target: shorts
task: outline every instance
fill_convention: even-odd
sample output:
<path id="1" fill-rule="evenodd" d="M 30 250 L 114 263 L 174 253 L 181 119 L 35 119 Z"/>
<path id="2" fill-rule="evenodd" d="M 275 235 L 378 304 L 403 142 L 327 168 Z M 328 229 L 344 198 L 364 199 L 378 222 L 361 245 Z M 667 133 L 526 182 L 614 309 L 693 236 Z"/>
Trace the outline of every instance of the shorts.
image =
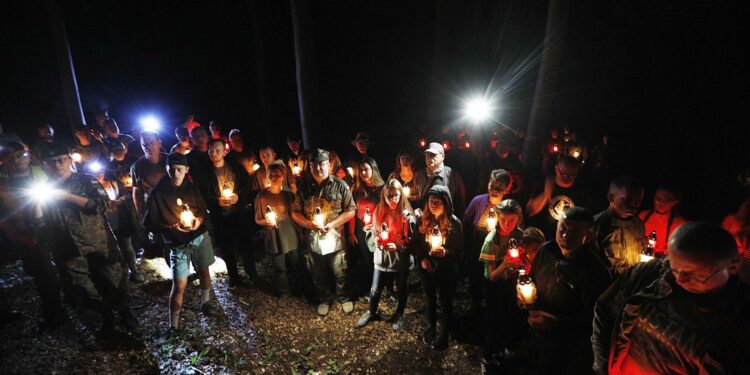
<path id="1" fill-rule="evenodd" d="M 177 247 L 171 248 L 170 253 L 170 260 L 173 279 L 186 278 L 190 275 L 190 265 L 191 257 L 196 267 L 200 268 L 207 267 L 213 264 L 215 260 L 212 244 L 206 233 L 200 235 L 188 243 Z"/>

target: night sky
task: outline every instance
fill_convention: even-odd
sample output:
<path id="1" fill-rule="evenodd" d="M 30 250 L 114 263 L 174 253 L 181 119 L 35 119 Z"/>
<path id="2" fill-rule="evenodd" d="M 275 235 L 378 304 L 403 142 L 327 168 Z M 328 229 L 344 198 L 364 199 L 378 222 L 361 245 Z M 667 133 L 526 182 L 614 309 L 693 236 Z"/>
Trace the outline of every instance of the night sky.
<path id="1" fill-rule="evenodd" d="M 727 196 L 737 188 L 733 179 L 739 167 L 748 167 L 748 82 L 746 9 L 718 8 L 717 2 L 579 1 L 571 3 L 548 127 L 569 126 L 591 141 L 610 133 L 622 168 L 652 177 L 667 172 L 681 178 L 686 191 L 686 209 L 710 219 L 737 202 L 717 202 L 710 195 Z M 485 88 L 501 95 L 501 121 L 517 129 L 526 129 L 535 88 L 547 15 L 546 1 L 313 1 L 310 7 L 311 32 L 305 35 L 313 47 L 315 139 L 346 154 L 357 129 L 370 131 L 384 160 L 379 160 L 389 171 L 394 149 L 411 140 L 421 125 L 432 134 L 455 125 L 462 97 Z M 270 142 L 282 147 L 285 133 L 299 128 L 292 22 L 288 1 L 60 1 L 86 115 L 105 107 L 127 132 L 144 112 L 160 115 L 170 130 L 182 122 L 186 111 L 194 111 L 200 123 L 218 120 L 225 129 L 242 128 L 256 147 Z M 0 45 L 4 51 L 0 74 L 0 121 L 26 138 L 38 123 L 50 122 L 64 132 L 68 126 L 60 93 L 59 77 L 44 2 L 12 0 L 0 4 Z M 270 128 L 261 128 L 263 113 L 270 118 Z"/>

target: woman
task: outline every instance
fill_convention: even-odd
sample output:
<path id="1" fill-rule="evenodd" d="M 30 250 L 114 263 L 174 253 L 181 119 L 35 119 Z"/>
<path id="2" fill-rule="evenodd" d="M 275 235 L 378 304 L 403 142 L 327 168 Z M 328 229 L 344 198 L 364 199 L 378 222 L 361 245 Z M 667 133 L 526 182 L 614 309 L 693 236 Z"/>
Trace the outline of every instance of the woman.
<path id="1" fill-rule="evenodd" d="M 423 337 L 423 342 L 435 349 L 443 349 L 447 347 L 451 321 L 453 317 L 453 302 L 457 279 L 457 265 L 462 256 L 463 244 L 461 221 L 453 213 L 453 204 L 448 187 L 436 185 L 430 188 L 427 193 L 427 206 L 420 219 L 418 226 L 421 238 L 414 241 L 416 255 L 419 262 L 428 308 L 428 320 L 429 326 Z M 437 295 L 439 291 L 443 313 L 439 333 L 437 329 Z"/>
<path id="2" fill-rule="evenodd" d="M 414 158 L 408 151 L 400 150 L 397 155 L 395 169 L 388 177 L 388 179 L 396 179 L 403 185 L 402 195 L 412 203 L 417 197 L 410 193 L 414 191 L 414 180 L 413 182 L 414 173 L 413 166 Z"/>
<path id="3" fill-rule="evenodd" d="M 357 207 L 355 217 L 349 222 L 347 239 L 350 247 L 356 250 L 354 258 L 357 264 L 352 270 L 357 276 L 355 280 L 359 281 L 359 292 L 364 295 L 366 288 L 372 284 L 372 275 L 373 261 L 371 252 L 367 245 L 365 227 L 372 224 L 375 208 L 379 201 L 384 183 L 377 164 L 373 158 L 363 157 L 359 165 L 356 182 L 351 191 Z"/>
<path id="4" fill-rule="evenodd" d="M 392 178 L 382 191 L 381 198 L 375 210 L 372 225 L 368 226 L 368 244 L 374 253 L 373 259 L 374 265 L 373 280 L 369 295 L 369 308 L 361 317 L 358 322 L 358 326 L 362 327 L 377 317 L 378 304 L 384 287 L 392 284 L 395 278 L 397 283 L 398 301 L 395 313 L 388 319 L 394 330 L 402 329 L 404 322 L 404 312 L 408 296 L 407 283 L 410 263 L 409 242 L 414 224 L 413 212 L 410 205 L 403 195 L 401 182 Z"/>
<path id="5" fill-rule="evenodd" d="M 680 202 L 680 194 L 678 189 L 669 187 L 666 185 L 662 185 L 655 191 L 652 209 L 643 211 L 639 214 L 639 218 L 644 222 L 645 230 L 644 236 L 648 237 L 653 235 L 655 236 L 654 251 L 654 255 L 658 257 L 662 257 L 666 256 L 668 238 L 675 229 L 686 222 L 686 219 L 676 214 L 676 207 Z"/>
<path id="6" fill-rule="evenodd" d="M 498 217 L 498 227 L 487 235 L 481 249 L 479 259 L 484 265 L 485 286 L 487 293 L 487 309 L 485 323 L 484 359 L 488 361 L 493 359 L 501 347 L 507 351 L 514 348 L 522 339 L 525 325 L 523 316 L 516 303 L 515 283 L 520 269 L 524 269 L 524 258 L 522 244 L 523 232 L 518 226 L 523 218 L 521 205 L 514 200 L 506 199 L 496 206 Z"/>

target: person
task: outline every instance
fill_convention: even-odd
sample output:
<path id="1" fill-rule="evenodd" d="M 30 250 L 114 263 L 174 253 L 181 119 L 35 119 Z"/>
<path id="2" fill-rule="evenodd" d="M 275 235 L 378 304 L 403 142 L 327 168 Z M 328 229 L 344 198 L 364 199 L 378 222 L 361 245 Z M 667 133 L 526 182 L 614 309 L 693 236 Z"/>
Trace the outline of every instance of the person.
<path id="1" fill-rule="evenodd" d="M 356 207 L 356 213 L 353 219 L 347 224 L 348 230 L 347 243 L 353 251 L 351 258 L 353 264 L 348 268 L 349 272 L 348 276 L 352 281 L 352 285 L 359 285 L 358 292 L 367 288 L 372 284 L 373 257 L 366 240 L 367 231 L 363 228 L 371 224 L 376 207 L 380 200 L 384 182 L 381 176 L 378 165 L 375 160 L 369 157 L 363 157 L 357 169 L 359 171 L 355 184 L 352 189 L 352 194 Z"/>
<path id="2" fill-rule="evenodd" d="M 37 138 L 34 144 L 31 149 L 31 165 L 37 166 L 41 166 L 42 162 L 42 156 L 46 151 L 55 141 L 55 131 L 53 127 L 49 124 L 44 124 L 37 127 Z"/>
<path id="3" fill-rule="evenodd" d="M 345 170 L 342 164 L 341 160 L 336 152 L 330 149 L 329 154 L 329 173 L 334 176 L 346 182 L 349 187 L 354 186 L 354 181 L 353 177 Z"/>
<path id="4" fill-rule="evenodd" d="M 109 153 L 105 146 L 91 135 L 99 132 L 96 130 L 82 125 L 77 128 L 74 133 L 74 137 L 76 141 L 73 147 L 73 155 L 78 160 L 74 160 L 76 167 L 85 169 L 87 164 L 93 162 L 104 163 L 108 158 Z M 96 137 L 100 138 L 100 135 Z"/>
<path id="5" fill-rule="evenodd" d="M 271 186 L 259 192 L 255 199 L 255 222 L 265 228 L 265 251 L 272 256 L 273 272 L 272 280 L 278 294 L 278 306 L 284 309 L 288 304 L 288 300 L 292 292 L 291 287 L 298 287 L 297 283 L 300 282 L 300 265 L 301 250 L 297 230 L 291 216 L 294 193 L 283 190 L 283 180 L 285 175 L 286 167 L 282 161 L 278 160 L 271 163 L 268 170 Z"/>
<path id="6" fill-rule="evenodd" d="M 418 262 L 427 301 L 428 319 L 428 327 L 423 336 L 423 342 L 435 349 L 443 349 L 447 347 L 451 325 L 453 318 L 453 303 L 457 281 L 458 263 L 462 256 L 463 245 L 461 221 L 453 213 L 453 202 L 448 187 L 441 185 L 433 185 L 426 193 L 427 204 L 418 222 L 419 234 L 418 238 L 414 240 L 416 257 Z M 441 322 L 438 331 L 437 320 L 437 296 L 438 292 L 443 310 Z M 429 241 L 436 241 L 433 247 Z"/>
<path id="7" fill-rule="evenodd" d="M 414 202 L 418 197 L 411 193 L 415 191 L 414 180 L 415 173 L 413 169 L 414 158 L 412 154 L 405 150 L 399 150 L 396 157 L 395 168 L 388 177 L 388 179 L 398 179 L 404 188 L 402 192 L 404 198 L 408 199 L 410 203 Z"/>
<path id="8" fill-rule="evenodd" d="M 653 252 L 656 257 L 664 257 L 666 254 L 668 238 L 678 227 L 686 222 L 686 219 L 676 213 L 676 209 L 680 202 L 680 194 L 679 190 L 666 184 L 662 184 L 656 189 L 653 199 L 653 209 L 641 211 L 638 216 L 643 223 L 645 228 L 644 234 L 648 239 L 653 232 Z"/>
<path id="9" fill-rule="evenodd" d="M 120 133 L 119 127 L 115 119 L 111 118 L 107 118 L 103 123 L 104 140 L 104 144 L 108 151 L 111 152 L 113 147 L 119 143 L 123 144 L 128 148 L 130 144 L 136 140 L 130 135 Z"/>
<path id="10" fill-rule="evenodd" d="M 196 127 L 201 127 L 201 124 L 196 121 L 195 120 L 195 114 L 189 111 L 186 115 L 186 120 L 183 124 L 182 126 L 188 130 L 188 133 L 192 133 L 193 129 L 198 128 Z"/>
<path id="11" fill-rule="evenodd" d="M 176 127 L 175 130 L 175 136 L 178 142 L 173 145 L 170 150 L 170 153 L 179 153 L 185 155 L 189 154 L 192 150 L 193 146 L 190 141 L 190 136 L 187 128 L 183 127 Z"/>
<path id="12" fill-rule="evenodd" d="M 531 274 L 532 267 L 534 260 L 539 248 L 547 241 L 543 233 L 539 228 L 533 227 L 528 227 L 523 230 L 523 237 L 522 241 L 523 247 L 523 263 L 525 268 L 525 272 L 527 275 Z"/>
<path id="13" fill-rule="evenodd" d="M 480 168 L 479 177 L 479 187 L 485 186 L 489 183 L 493 171 L 499 169 L 506 170 L 512 177 L 508 189 L 507 196 L 519 202 L 526 202 L 526 182 L 525 169 L 520 159 L 520 155 L 513 145 L 507 140 L 500 138 L 496 140 L 493 152 L 484 159 Z"/>
<path id="14" fill-rule="evenodd" d="M 523 338 L 525 325 L 523 314 L 516 303 L 515 282 L 518 276 L 518 270 L 525 269 L 522 247 L 523 231 L 518 227 L 523 218 L 523 209 L 519 203 L 511 199 L 506 199 L 496 205 L 498 225 L 487 234 L 476 260 L 482 264 L 485 287 L 487 294 L 487 307 L 484 326 L 485 332 L 484 338 L 483 359 L 487 361 L 495 360 L 501 349 L 504 355 L 510 355 Z M 509 252 L 514 247 L 518 253 L 514 255 Z"/>
<path id="15" fill-rule="evenodd" d="M 118 311 L 124 325 L 131 331 L 137 330 L 139 323 L 130 310 L 127 270 L 105 215 L 109 199 L 105 190 L 92 176 L 74 172 L 72 168 L 73 162 L 69 149 L 63 145 L 55 144 L 44 154 L 44 165 L 54 187 L 46 197 L 52 201 L 43 204 L 39 200 L 35 206 L 33 215 L 39 224 L 51 247 L 66 299 L 71 302 L 91 308 L 101 314 L 102 321 L 101 332 L 105 337 L 114 331 L 114 310 Z"/>
<path id="16" fill-rule="evenodd" d="M 511 184 L 511 175 L 503 169 L 498 169 L 493 171 L 487 186 L 488 193 L 479 195 L 473 198 L 463 214 L 463 227 L 465 232 L 464 241 L 465 256 L 464 263 L 465 271 L 469 280 L 469 287 L 471 300 L 470 315 L 479 315 L 481 311 L 481 305 L 485 283 L 484 277 L 485 265 L 479 261 L 479 253 L 488 234 L 494 232 L 498 223 L 497 219 L 496 208 L 503 200 Z M 492 228 L 488 228 L 488 217 L 492 209 L 495 222 Z"/>
<path id="17" fill-rule="evenodd" d="M 170 333 L 178 330 L 184 295 L 190 272 L 191 260 L 197 269 L 200 282 L 200 311 L 205 315 L 210 316 L 215 314 L 217 308 L 211 297 L 211 279 L 208 267 L 215 262 L 212 244 L 208 237 L 205 222 L 207 213 L 206 204 L 197 188 L 186 177 L 189 172 L 189 166 L 185 155 L 175 153 L 168 156 L 166 169 L 167 175 L 161 179 L 152 191 L 146 203 L 146 209 L 144 217 L 144 226 L 152 232 L 161 234 L 170 250 L 170 263 L 173 281 L 169 299 L 169 315 Z"/>
<path id="18" fill-rule="evenodd" d="M 248 147 L 246 147 L 240 129 L 232 129 L 229 133 L 229 141 L 231 145 L 230 151 L 226 156 L 226 160 L 238 164 L 244 168 L 248 175 L 252 176 L 255 172 L 254 166 L 256 165 L 257 161 L 255 153 Z"/>
<path id="19" fill-rule="evenodd" d="M 404 325 L 404 315 L 408 294 L 407 284 L 410 262 L 410 242 L 416 222 L 408 200 L 403 195 L 401 182 L 392 178 L 382 190 L 378 204 L 373 212 L 373 222 L 366 225 L 368 246 L 372 249 L 374 267 L 370 292 L 368 308 L 359 319 L 357 323 L 358 327 L 362 327 L 378 317 L 378 305 L 384 288 L 395 280 L 397 284 L 398 300 L 395 312 L 386 320 L 392 323 L 392 329 L 397 330 L 402 329 Z"/>
<path id="20" fill-rule="evenodd" d="M 259 190 L 268 187 L 271 183 L 268 177 L 268 167 L 277 159 L 277 155 L 273 147 L 269 146 L 266 146 L 260 149 L 259 153 L 262 165 L 255 173 L 254 176 Z M 297 190 L 296 180 L 291 169 L 287 165 L 286 174 L 284 180 L 284 189 L 295 193 Z"/>
<path id="21" fill-rule="evenodd" d="M 725 216 L 721 223 L 722 227 L 732 235 L 737 243 L 738 251 L 743 261 L 743 266 L 740 272 L 740 277 L 746 282 L 750 283 L 750 196 L 740 205 L 738 210 Z"/>
<path id="22" fill-rule="evenodd" d="M 644 189 L 630 176 L 622 176 L 611 181 L 607 196 L 609 201 L 609 207 L 595 216 L 597 231 L 596 239 L 600 255 L 608 264 L 614 275 L 619 275 L 627 268 L 639 262 L 646 243 L 644 223 L 636 216 L 644 195 Z"/>
<path id="23" fill-rule="evenodd" d="M 136 212 L 142 220 L 143 218 L 145 203 L 151 191 L 166 174 L 166 166 L 167 154 L 161 152 L 161 141 L 157 133 L 149 131 L 145 131 L 141 133 L 140 141 L 144 156 L 135 161 L 130 168 L 133 201 Z"/>
<path id="24" fill-rule="evenodd" d="M 667 257 L 638 264 L 621 275 L 599 299 L 595 307 L 594 329 L 591 341 L 595 355 L 594 369 L 597 374 L 737 374 L 746 373 L 750 365 L 750 357 L 746 352 L 750 344 L 750 286 L 738 277 L 741 262 L 735 242 L 730 234 L 717 225 L 704 222 L 688 222 L 677 228 L 669 239 Z"/>
<path id="25" fill-rule="evenodd" d="M 358 174 L 359 163 L 362 158 L 366 156 L 370 156 L 371 139 L 369 134 L 363 131 L 358 131 L 354 140 L 351 141 L 351 145 L 356 149 L 354 151 L 345 156 L 343 162 L 344 166 L 354 180 Z"/>
<path id="26" fill-rule="evenodd" d="M 295 177 L 299 177 L 307 168 L 304 150 L 302 148 L 302 143 L 299 134 L 295 133 L 289 133 L 287 136 L 286 141 L 288 148 L 288 152 L 284 155 L 283 159 L 285 163 L 292 171 Z"/>
<path id="27" fill-rule="evenodd" d="M 585 206 L 583 189 L 575 181 L 581 167 L 580 161 L 567 155 L 560 155 L 554 167 L 554 176 L 548 176 L 545 180 L 543 185 L 536 188 L 527 203 L 525 212 L 530 224 L 541 229 L 547 238 L 554 238 L 558 219 L 567 208 L 578 206 Z"/>
<path id="28" fill-rule="evenodd" d="M 0 120 L 0 149 L 5 148 L 8 144 L 13 143 L 21 142 L 21 140 L 16 133 L 5 130 L 2 122 Z"/>
<path id="29" fill-rule="evenodd" d="M 252 282 L 257 276 L 253 255 L 250 251 L 246 233 L 249 216 L 247 210 L 250 192 L 250 178 L 242 167 L 234 163 L 225 162 L 224 157 L 226 150 L 224 141 L 220 139 L 212 139 L 209 143 L 208 155 L 212 164 L 211 175 L 207 180 L 209 184 L 205 190 L 203 197 L 207 205 L 214 231 L 216 241 L 220 251 L 220 255 L 226 264 L 229 276 L 228 287 L 233 288 L 242 283 L 237 264 L 235 252 L 241 254 L 246 274 Z"/>
<path id="30" fill-rule="evenodd" d="M 329 174 L 329 152 L 322 149 L 312 150 L 309 161 L 310 176 L 302 178 L 292 209 L 292 216 L 295 222 L 304 229 L 307 242 L 310 247 L 306 259 L 319 302 L 317 310 L 321 316 L 327 315 L 333 298 L 330 288 L 332 274 L 335 279 L 336 294 L 344 312 L 350 314 L 353 310 L 353 303 L 351 299 L 351 286 L 346 277 L 346 259 L 343 231 L 344 224 L 354 217 L 356 207 L 351 193 L 345 182 Z"/>
<path id="31" fill-rule="evenodd" d="M 417 198 L 414 202 L 415 208 L 423 208 L 426 204 L 427 193 L 432 186 L 438 185 L 447 186 L 451 195 L 454 206 L 455 212 L 461 213 L 464 212 L 465 202 L 465 190 L 462 178 L 459 173 L 444 164 L 445 155 L 445 151 L 441 143 L 432 142 L 424 152 L 426 168 L 419 171 L 414 178 L 415 191 L 413 193 Z"/>
<path id="32" fill-rule="evenodd" d="M 537 252 L 531 271 L 531 277 L 536 282 L 537 294 L 537 301 L 527 306 L 529 312 L 528 323 L 538 335 L 537 345 L 539 350 L 537 374 L 579 374 L 590 373 L 593 361 L 591 346 L 592 322 L 596 300 L 612 281 L 610 274 L 601 259 L 597 257 L 593 249 L 595 236 L 594 217 L 589 211 L 581 207 L 573 207 L 565 211 L 559 220 L 555 240 L 543 244 Z"/>
<path id="33" fill-rule="evenodd" d="M 211 162 L 208 156 L 209 143 L 210 138 L 205 128 L 199 126 L 190 131 L 190 138 L 193 145 L 193 150 L 186 156 L 190 167 L 190 179 L 200 191 L 205 192 L 209 184 L 208 178 L 211 171 Z"/>
<path id="34" fill-rule="evenodd" d="M 130 281 L 140 283 L 144 282 L 144 278 L 137 268 L 136 257 L 136 253 L 132 243 L 132 238 L 134 231 L 132 219 L 132 215 L 130 211 L 129 199 L 132 197 L 127 189 L 115 175 L 107 173 L 106 169 L 98 164 L 89 164 L 89 171 L 103 187 L 109 199 L 108 206 L 106 213 L 107 220 L 115 236 L 120 249 L 130 272 Z"/>
<path id="35" fill-rule="evenodd" d="M 4 250 L 12 251 L 14 256 L 20 257 L 23 263 L 23 269 L 29 276 L 33 277 L 34 285 L 41 299 L 42 320 L 38 326 L 43 330 L 50 330 L 64 323 L 65 319 L 63 307 L 61 301 L 61 291 L 59 279 L 50 259 L 50 253 L 48 245 L 43 241 L 44 237 L 39 234 L 27 205 L 29 197 L 28 189 L 36 183 L 43 183 L 47 181 L 47 177 L 40 167 L 30 165 L 30 154 L 25 145 L 19 142 L 10 142 L 5 145 L 0 153 L 0 157 L 3 161 L 0 176 L 0 230 L 10 246 Z"/>
<path id="36" fill-rule="evenodd" d="M 209 130 L 211 135 L 211 139 L 219 139 L 225 142 L 225 146 L 229 148 L 229 141 L 228 137 L 224 134 L 222 134 L 221 127 L 217 121 L 216 120 L 212 120 L 209 124 Z"/>

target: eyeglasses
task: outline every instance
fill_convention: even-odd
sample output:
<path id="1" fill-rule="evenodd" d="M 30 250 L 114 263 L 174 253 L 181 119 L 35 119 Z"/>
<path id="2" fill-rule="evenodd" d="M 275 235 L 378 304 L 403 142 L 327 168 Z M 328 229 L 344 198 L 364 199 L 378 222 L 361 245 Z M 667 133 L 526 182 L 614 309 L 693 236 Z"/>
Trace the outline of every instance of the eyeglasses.
<path id="1" fill-rule="evenodd" d="M 13 154 L 12 153 L 13 158 L 18 159 L 27 158 L 31 157 L 29 153 L 25 151 L 20 151 L 22 152 L 17 152 Z"/>
<path id="2" fill-rule="evenodd" d="M 700 278 L 696 276 L 691 272 L 686 272 L 676 269 L 670 267 L 670 271 L 676 279 L 680 276 L 688 281 L 694 281 L 700 284 L 706 284 L 709 280 L 722 271 L 727 268 L 727 265 L 719 268 L 706 277 L 704 278 Z"/>

